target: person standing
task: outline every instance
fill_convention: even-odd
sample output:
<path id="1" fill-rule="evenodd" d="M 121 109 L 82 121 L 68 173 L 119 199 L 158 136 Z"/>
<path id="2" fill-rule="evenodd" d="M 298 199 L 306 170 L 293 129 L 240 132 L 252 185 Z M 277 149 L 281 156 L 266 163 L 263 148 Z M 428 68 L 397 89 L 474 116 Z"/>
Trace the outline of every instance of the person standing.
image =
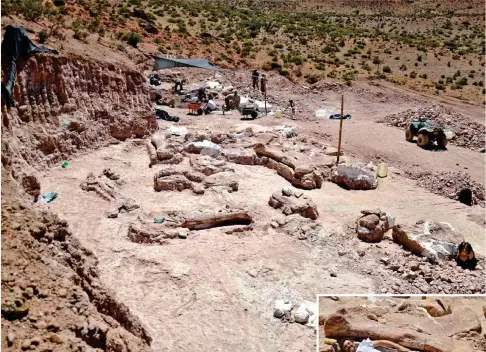
<path id="1" fill-rule="evenodd" d="M 264 95 L 266 91 L 267 79 L 265 74 L 262 74 L 262 77 L 260 83 L 260 84 L 261 91 Z"/>
<path id="2" fill-rule="evenodd" d="M 182 78 L 178 78 L 175 84 L 174 91 L 177 92 L 178 90 L 178 88 L 180 88 L 179 91 L 183 91 L 183 87 L 184 79 Z"/>
<path id="3" fill-rule="evenodd" d="M 253 89 L 259 89 L 258 80 L 259 82 L 259 73 L 255 68 L 252 73 L 252 77 Z"/>

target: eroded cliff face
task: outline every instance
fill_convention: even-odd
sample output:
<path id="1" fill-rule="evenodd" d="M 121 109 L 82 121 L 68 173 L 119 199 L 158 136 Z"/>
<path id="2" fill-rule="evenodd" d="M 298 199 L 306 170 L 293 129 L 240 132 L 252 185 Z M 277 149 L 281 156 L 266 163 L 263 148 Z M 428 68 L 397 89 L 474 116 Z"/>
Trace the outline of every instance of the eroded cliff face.
<path id="1" fill-rule="evenodd" d="M 4 167 L 12 169 L 14 177 L 25 169 L 40 169 L 62 161 L 79 152 L 100 147 L 121 140 L 132 137 L 143 137 L 152 133 L 158 127 L 150 102 L 148 87 L 142 74 L 132 70 L 125 69 L 75 56 L 59 56 L 47 54 L 40 54 L 32 57 L 19 67 L 13 94 L 17 106 L 8 109 L 2 105 L 2 163 Z"/>
<path id="2" fill-rule="evenodd" d="M 36 171 L 68 159 L 75 154 L 133 137 L 143 137 L 152 133 L 157 127 L 144 77 L 140 73 L 77 57 L 46 55 L 33 56 L 23 65 L 19 65 L 13 93 L 16 105 L 8 110 L 2 106 L 2 333 L 10 338 L 2 340 L 2 350 L 19 350 L 30 344 L 33 350 L 37 345 L 40 350 L 79 351 L 150 352 L 151 339 L 145 328 L 123 303 L 118 302 L 115 294 L 104 287 L 98 276 L 96 259 L 72 234 L 67 223 L 48 211 L 30 205 L 40 194 L 41 185 L 36 177 Z M 30 197 L 30 202 L 18 201 L 24 196 Z"/>

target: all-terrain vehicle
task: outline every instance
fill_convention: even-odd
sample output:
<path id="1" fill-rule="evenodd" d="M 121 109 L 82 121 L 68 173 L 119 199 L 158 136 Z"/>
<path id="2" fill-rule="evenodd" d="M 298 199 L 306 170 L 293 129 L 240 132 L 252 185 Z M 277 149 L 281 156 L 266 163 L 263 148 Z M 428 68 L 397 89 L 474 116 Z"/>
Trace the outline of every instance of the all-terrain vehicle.
<path id="1" fill-rule="evenodd" d="M 438 146 L 442 148 L 446 147 L 448 140 L 448 135 L 452 136 L 452 132 L 444 126 L 439 126 L 432 123 L 428 120 L 420 119 L 413 119 L 410 123 L 406 130 L 405 137 L 407 141 L 412 142 L 415 136 L 417 139 L 417 145 L 423 148 L 435 142 L 436 142 Z"/>

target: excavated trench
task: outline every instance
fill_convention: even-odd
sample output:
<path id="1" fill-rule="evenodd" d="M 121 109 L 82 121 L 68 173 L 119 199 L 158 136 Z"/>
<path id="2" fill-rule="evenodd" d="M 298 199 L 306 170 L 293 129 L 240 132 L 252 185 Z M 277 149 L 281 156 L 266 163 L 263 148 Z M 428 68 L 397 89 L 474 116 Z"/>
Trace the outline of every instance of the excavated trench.
<path id="1" fill-rule="evenodd" d="M 79 154 L 133 137 L 142 137 L 154 131 L 157 125 L 151 109 L 144 77 L 137 72 L 74 56 L 57 56 L 45 54 L 31 57 L 18 71 L 13 93 L 16 106 L 8 109 L 2 104 L 2 216 L 4 225 L 2 231 L 2 317 L 12 313 L 13 321 L 2 325 L 2 330 L 10 339 L 2 339 L 2 348 L 25 348 L 29 340 L 14 337 L 23 329 L 23 338 L 32 337 L 32 347 L 40 344 L 51 351 L 54 346 L 60 351 L 99 348 L 109 351 L 149 351 L 152 339 L 138 319 L 111 291 L 106 289 L 99 279 L 96 258 L 72 234 L 65 220 L 60 220 L 47 209 L 40 211 L 33 205 L 43 189 L 38 179 L 39 171 L 68 160 Z M 41 321 L 32 327 L 23 320 L 19 323 L 14 312 L 17 308 L 9 306 L 9 299 L 14 299 L 14 294 L 20 294 L 22 306 L 31 321 Z M 39 291 L 41 287 L 49 288 L 59 310 L 51 315 L 55 328 L 42 329 L 43 320 L 37 314 L 41 312 L 49 319 L 50 294 Z M 42 275 L 28 275 L 53 260 L 57 265 L 45 268 Z M 62 310 L 64 303 L 72 291 L 74 295 L 66 305 L 76 304 L 72 312 Z M 24 245 L 40 253 L 31 255 Z M 63 283 L 50 277 L 67 277 Z M 56 337 L 48 336 L 49 331 L 59 332 Z M 4 276 L 10 277 L 8 285 L 4 285 Z M 25 259 L 27 264 L 23 271 L 21 262 Z M 29 287 L 34 287 L 34 294 L 28 293 Z M 20 244 L 14 244 L 20 238 Z"/>
<path id="2" fill-rule="evenodd" d="M 167 141 L 148 139 L 143 143 L 135 138 L 150 135 L 158 128 L 143 77 L 136 72 L 74 57 L 65 58 L 46 55 L 32 58 L 20 74 L 13 96 L 20 105 L 3 114 L 2 165 L 10 182 L 18 184 L 28 205 L 42 193 L 56 191 L 59 197 L 41 209 L 57 213 L 71 225 L 70 242 L 79 239 L 79 247 L 88 249 L 76 251 L 49 236 L 45 241 L 56 244 L 66 253 L 68 266 L 80 277 L 73 281 L 82 288 L 99 313 L 115 321 L 147 347 L 153 339 L 155 350 L 217 350 L 223 345 L 236 351 L 249 345 L 261 350 L 311 350 L 314 339 L 313 329 L 292 325 L 283 335 L 281 323 L 273 319 L 271 308 L 275 300 L 285 296 L 297 302 L 323 292 L 377 292 L 384 281 L 389 287 L 400 281 L 379 265 L 379 259 L 395 251 L 390 244 L 384 249 L 368 247 L 344 231 L 343 224 L 353 224 L 362 207 L 374 207 L 379 203 L 394 213 L 411 214 L 414 210 L 396 205 L 411 203 L 404 192 L 392 199 L 386 193 L 396 189 L 396 180 L 383 184 L 375 191 L 363 193 L 345 190 L 328 181 L 335 158 L 324 154 L 310 159 L 296 142 L 271 131 L 242 137 L 223 131 L 198 135 L 195 128 L 189 137 L 172 137 Z M 91 270 L 78 265 L 91 250 L 98 259 L 99 281 L 117 291 L 100 297 L 92 293 Z M 110 333 L 97 334 L 81 324 L 74 332 L 90 346 L 110 346 Z M 212 140 L 224 149 L 219 160 L 203 155 L 196 142 Z M 437 210 L 424 211 L 424 216 L 432 216 L 437 211 L 446 219 L 452 215 L 449 204 Z M 418 196 L 413 199 L 419 204 L 439 200 L 433 195 Z M 458 218 L 459 229 L 470 229 L 466 218 Z M 177 222 L 154 223 L 154 219 L 175 217 Z M 291 196 L 279 194 L 290 184 L 294 187 Z M 124 343 L 128 351 L 144 351 L 141 347 Z M 44 89 L 32 89 L 32 82 L 38 82 Z M 70 160 L 67 169 L 59 166 L 64 160 Z M 365 257 L 349 247 L 368 253 Z M 415 188 L 406 184 L 410 195 Z M 225 231 L 234 227 L 248 229 Z"/>

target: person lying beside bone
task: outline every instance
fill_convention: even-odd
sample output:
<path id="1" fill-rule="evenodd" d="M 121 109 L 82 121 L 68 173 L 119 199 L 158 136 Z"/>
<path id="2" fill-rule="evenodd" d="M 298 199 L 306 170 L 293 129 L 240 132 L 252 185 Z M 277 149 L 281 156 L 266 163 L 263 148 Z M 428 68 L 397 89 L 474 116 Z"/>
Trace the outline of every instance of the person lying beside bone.
<path id="1" fill-rule="evenodd" d="M 409 349 L 397 344 L 387 340 L 377 340 L 375 341 L 371 341 L 372 347 L 378 351 L 408 352 L 412 352 Z M 342 352 L 356 352 L 360 343 L 358 342 L 354 342 L 346 339 L 342 345 Z"/>

